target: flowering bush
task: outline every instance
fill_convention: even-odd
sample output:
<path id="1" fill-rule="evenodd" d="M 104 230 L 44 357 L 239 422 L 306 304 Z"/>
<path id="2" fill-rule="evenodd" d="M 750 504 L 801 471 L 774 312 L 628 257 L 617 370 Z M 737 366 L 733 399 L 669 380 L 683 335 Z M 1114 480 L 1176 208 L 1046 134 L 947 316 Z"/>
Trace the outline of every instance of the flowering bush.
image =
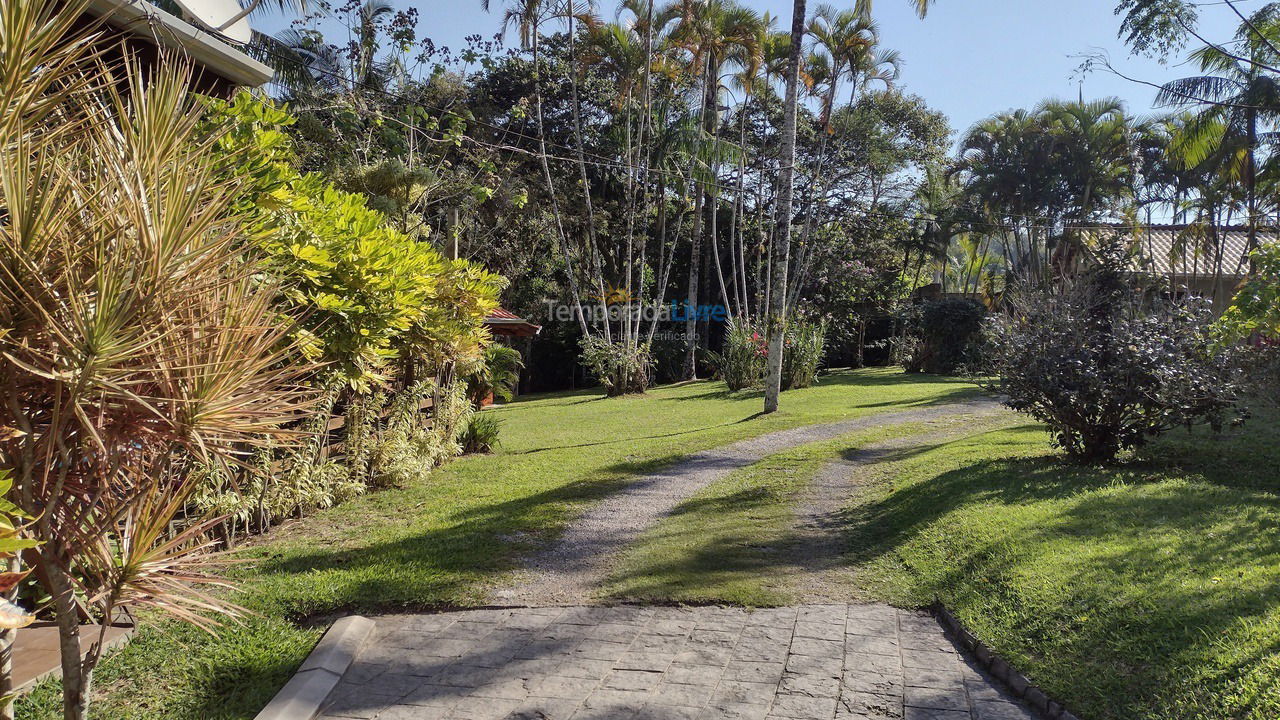
<path id="1" fill-rule="evenodd" d="M 730 390 L 736 391 L 761 384 L 764 374 L 767 355 L 767 347 L 764 335 L 754 324 L 741 318 L 736 318 L 728 322 L 722 352 L 718 354 L 712 353 L 712 360 L 720 377 L 725 381 Z"/>
<path id="2" fill-rule="evenodd" d="M 825 348 L 825 339 L 827 324 L 825 319 L 807 319 L 800 316 L 789 320 L 785 334 L 782 370 L 782 390 L 806 388 L 813 385 Z"/>

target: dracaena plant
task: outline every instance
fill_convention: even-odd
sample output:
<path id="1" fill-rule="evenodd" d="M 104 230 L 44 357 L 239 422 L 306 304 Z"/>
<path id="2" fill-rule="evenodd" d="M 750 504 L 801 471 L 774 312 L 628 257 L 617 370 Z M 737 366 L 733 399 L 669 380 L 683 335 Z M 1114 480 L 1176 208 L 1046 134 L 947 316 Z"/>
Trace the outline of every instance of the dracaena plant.
<path id="1" fill-rule="evenodd" d="M 237 613 L 219 594 L 209 593 L 201 520 L 174 534 L 169 530 L 193 488 L 185 468 L 190 462 L 239 462 L 254 445 L 286 434 L 282 427 L 300 414 L 309 398 L 295 382 L 308 369 L 288 343 L 258 266 L 243 253 L 244 214 L 235 204 L 239 188 L 219 174 L 212 146 L 218 137 L 198 130 L 203 107 L 189 93 L 193 71 L 178 57 L 163 57 L 145 72 L 126 49 L 110 66 L 95 51 L 112 41 L 77 30 L 71 21 L 85 8 L 80 0 L 55 5 L 36 0 L 9 0 L 0 14 L 0 221 L 0 326 L 9 331 L 0 341 L 0 464 L 12 471 L 13 485 L 7 495 L 20 511 L 34 518 L 21 532 L 36 543 L 37 576 L 52 600 L 61 640 L 65 718 L 86 718 L 101 641 L 81 657 L 82 615 L 107 624 L 124 607 L 145 605 L 209 627 Z"/>

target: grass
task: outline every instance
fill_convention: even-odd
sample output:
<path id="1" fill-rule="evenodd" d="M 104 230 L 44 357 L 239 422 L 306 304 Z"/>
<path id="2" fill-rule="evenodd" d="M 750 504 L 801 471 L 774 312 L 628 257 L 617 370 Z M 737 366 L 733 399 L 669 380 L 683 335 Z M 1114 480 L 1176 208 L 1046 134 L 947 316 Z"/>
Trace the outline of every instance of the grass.
<path id="1" fill-rule="evenodd" d="M 609 399 L 590 391 L 529 398 L 492 411 L 503 421 L 502 443 L 496 454 L 459 460 L 404 488 L 374 493 L 286 526 L 234 555 L 245 562 L 232 571 L 244 588 L 236 600 L 256 614 L 240 625 L 228 625 L 217 638 L 168 623 L 146 623 L 133 642 L 106 660 L 99 671 L 95 716 L 106 719 L 251 718 L 285 682 L 318 638 L 323 624 L 313 621 L 344 612 L 373 612 L 463 606 L 481 602 L 490 588 L 504 583 L 520 557 L 552 538 L 585 506 L 636 474 L 648 472 L 692 452 L 778 429 L 948 401 L 972 393 L 967 383 L 880 370 L 838 373 L 825 378 L 815 387 L 786 393 L 781 413 L 758 418 L 759 393 L 729 393 L 722 383 L 697 382 L 659 388 L 643 396 Z M 46 683 L 18 704 L 18 717 L 33 720 L 59 718 L 56 683 Z"/>
<path id="2" fill-rule="evenodd" d="M 908 607 L 940 600 L 980 637 L 1081 717 L 1099 720 L 1280 718 L 1280 475 L 1280 415 L 1266 411 L 1244 429 L 1217 439 L 1205 433 L 1172 433 L 1121 467 L 1105 469 L 1068 464 L 1052 455 L 1038 426 L 1025 426 L 980 433 L 880 469 L 881 483 L 848 510 L 850 559 L 862 565 L 861 581 L 880 598 Z"/>
<path id="3" fill-rule="evenodd" d="M 991 418 L 950 439 L 923 439 L 921 446 L 862 469 L 861 490 L 842 514 L 848 572 L 828 577 L 847 583 L 845 597 L 919 608 L 941 600 L 975 633 L 1079 716 L 1096 720 L 1272 720 L 1280 715 L 1280 479 L 1280 413 L 1262 410 L 1246 427 L 1218 437 L 1204 431 L 1171 433 L 1116 468 L 1068 464 L 1049 447 L 1044 429 L 1013 416 Z M 647 599 L 768 605 L 793 601 L 787 574 L 809 559 L 791 545 L 795 501 L 821 465 L 873 441 L 915 433 L 919 427 L 899 426 L 794 448 L 764 459 L 707 487 L 648 533 L 627 553 L 611 584 L 614 595 Z"/>
<path id="4" fill-rule="evenodd" d="M 605 593 L 616 599 L 700 604 L 725 603 L 755 607 L 784 605 L 796 600 L 788 576 L 806 563 L 805 548 L 795 546 L 795 504 L 816 472 L 827 462 L 873 442 L 940 429 L 938 425 L 905 423 L 851 433 L 832 440 L 800 446 L 767 457 L 713 483 L 679 505 L 670 516 L 645 533 L 626 553 L 612 575 Z"/>
<path id="5" fill-rule="evenodd" d="M 1052 452 L 1043 429 L 1002 417 L 864 467 L 863 483 L 843 514 L 847 596 L 916 607 L 941 600 L 979 636 L 1079 716 L 1093 720 L 1268 720 L 1280 716 L 1280 473 L 1280 413 L 1266 411 L 1224 437 L 1173 432 L 1116 468 L 1067 464 Z M 729 393 L 718 383 L 693 383 L 658 389 L 645 397 L 604 400 L 588 392 L 530 398 L 494 411 L 503 421 L 503 444 L 496 455 L 461 460 L 408 487 L 373 494 L 295 523 L 236 554 L 250 562 L 234 571 L 245 588 L 239 600 L 258 614 L 216 638 L 166 623 L 149 624 L 100 670 L 99 718 L 249 718 L 283 683 L 315 642 L 325 618 L 346 611 L 372 612 L 474 604 L 503 582 L 522 555 L 553 538 L 582 508 L 636 474 L 648 472 L 695 451 L 781 428 L 946 401 L 971 392 L 965 384 L 884 371 L 837 374 L 817 388 L 786 394 L 783 414 L 756 418 L 759 395 Z M 814 472 L 827 461 L 871 442 L 914 432 L 917 425 L 867 431 L 779 453 L 712 483 L 628 550 L 608 589 L 616 596 L 697 602 L 719 600 L 759 606 L 789 601 L 793 506 Z M 18 706 L 18 718 L 58 718 L 55 684 L 47 683 Z"/>

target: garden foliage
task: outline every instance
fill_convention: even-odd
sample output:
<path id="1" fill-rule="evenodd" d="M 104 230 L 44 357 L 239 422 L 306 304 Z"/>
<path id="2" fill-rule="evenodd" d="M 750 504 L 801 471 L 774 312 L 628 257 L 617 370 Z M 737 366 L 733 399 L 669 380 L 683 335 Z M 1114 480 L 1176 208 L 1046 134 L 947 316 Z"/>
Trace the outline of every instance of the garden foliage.
<path id="1" fill-rule="evenodd" d="M 648 343 L 626 344 L 619 342 L 612 342 L 597 336 L 585 336 L 581 342 L 581 362 L 605 387 L 609 397 L 644 392 L 651 384 L 653 360 Z"/>
<path id="2" fill-rule="evenodd" d="M 782 366 L 782 390 L 807 388 L 813 385 L 825 351 L 826 320 L 822 318 L 815 319 L 801 316 L 789 319 L 784 337 L 784 348 Z"/>
<path id="3" fill-rule="evenodd" d="M 1008 293 L 1006 310 L 991 321 L 985 350 L 996 390 L 1008 397 L 1006 404 L 1047 424 L 1056 444 L 1074 457 L 1089 462 L 1111 462 L 1123 450 L 1140 446 L 1152 437 L 1182 425 L 1207 424 L 1217 430 L 1232 418 L 1239 390 L 1229 350 L 1213 351 L 1208 310 L 1197 303 L 1176 304 L 1135 295 L 1126 282 L 1129 257 L 1120 247 L 1102 247 L 1094 263 L 1060 292 L 1029 288 Z"/>
<path id="4" fill-rule="evenodd" d="M 767 349 L 763 332 L 753 323 L 743 318 L 734 318 L 727 323 L 724 345 L 720 354 L 712 353 L 712 359 L 720 376 L 733 391 L 760 385 L 763 379 Z"/>
<path id="5" fill-rule="evenodd" d="M 976 360 L 983 322 L 987 314 L 986 308 L 976 301 L 960 298 L 947 298 L 929 301 L 906 312 L 907 333 L 913 337 L 906 345 L 911 351 L 904 364 L 908 371 L 941 374 L 953 374 L 961 371 Z"/>

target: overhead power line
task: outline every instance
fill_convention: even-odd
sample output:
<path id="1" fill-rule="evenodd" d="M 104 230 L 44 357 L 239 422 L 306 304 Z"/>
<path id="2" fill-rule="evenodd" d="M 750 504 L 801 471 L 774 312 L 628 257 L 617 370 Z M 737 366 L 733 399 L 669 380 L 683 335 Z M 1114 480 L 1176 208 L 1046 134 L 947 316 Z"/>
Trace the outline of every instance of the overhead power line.
<path id="1" fill-rule="evenodd" d="M 536 158 L 544 155 L 547 160 L 575 164 L 582 162 L 588 165 L 637 174 L 648 173 L 667 176 L 689 181 L 684 173 L 637 165 L 585 151 L 582 158 L 576 156 L 577 148 L 544 139 L 546 145 L 573 152 L 575 156 L 544 153 L 515 145 L 494 143 L 463 134 L 461 138 L 475 145 L 499 152 L 514 153 Z M 437 113 L 457 117 L 465 122 L 490 129 L 498 133 L 537 143 L 539 138 L 519 131 L 473 118 L 463 118 L 454 111 L 356 80 L 335 72 L 311 66 L 294 57 L 277 52 L 266 46 L 259 46 L 258 50 L 284 62 L 294 63 L 307 72 L 317 73 L 366 90 L 405 105 L 416 105 Z M 1147 225 L 1097 222 L 1088 224 L 1065 223 L 1059 224 L 1046 224 L 1046 218 L 1014 214 L 1005 217 L 1028 222 L 1018 223 L 980 221 L 964 221 L 957 223 L 965 227 L 1012 232 L 1038 230 L 1056 233 L 1066 228 L 1073 230 L 1121 231 L 1143 231 Z M 890 213 L 873 208 L 858 211 L 865 216 L 919 222 L 936 221 L 936 217 L 919 213 Z M 697 181 L 700 186 L 736 193 L 739 188 L 716 181 L 705 182 Z M 891 198 L 899 202 L 910 202 L 904 198 Z M 412 128 L 425 134 L 423 128 Z"/>

